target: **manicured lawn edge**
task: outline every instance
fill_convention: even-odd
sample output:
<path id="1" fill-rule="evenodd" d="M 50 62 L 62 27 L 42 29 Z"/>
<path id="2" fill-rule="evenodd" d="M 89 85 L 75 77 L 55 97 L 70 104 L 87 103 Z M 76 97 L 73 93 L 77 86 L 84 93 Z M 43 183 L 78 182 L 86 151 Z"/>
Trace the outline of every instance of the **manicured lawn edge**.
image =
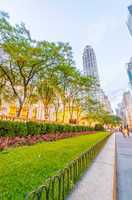
<path id="1" fill-rule="evenodd" d="M 25 145 L 32 145 L 38 143 L 36 142 L 48 141 L 46 142 L 53 141 L 54 141 L 66 138 L 75 137 L 81 135 L 95 134 L 97 132 L 95 131 L 81 131 L 79 132 L 71 132 L 59 133 L 55 133 L 39 135 L 29 135 L 24 137 L 20 136 L 12 137 L 0 137 L 0 149 L 1 151 L 8 148 L 9 147 L 13 147 Z"/>
<path id="2" fill-rule="evenodd" d="M 108 138 L 109 138 L 110 134 L 107 134 L 106 136 L 98 141 L 86 151 L 79 156 L 74 160 L 69 163 L 64 169 L 59 171 L 55 176 L 51 177 L 41 186 L 35 190 L 26 195 L 26 199 L 28 199 L 32 200 L 39 197 L 47 197 L 44 199 L 48 200 L 52 200 L 58 198 L 56 199 L 64 200 L 64 199 L 71 190 L 77 181 L 88 167 L 89 167 L 94 159 L 100 151 Z"/>
<path id="3" fill-rule="evenodd" d="M 75 159 L 84 152 L 101 139 L 107 136 L 107 132 L 100 132 L 96 134 L 84 135 L 80 136 L 61 140 L 53 142 L 44 142 L 29 146 L 25 146 L 14 148 L 10 148 L 0 153 L 0 198 L 3 200 L 19 200 L 17 199 L 24 200 L 26 194 L 36 188 L 40 185 L 41 186 L 48 178 L 53 176 L 66 167 L 68 163 Z M 72 185 L 72 181 L 70 184 Z"/>
<path id="4" fill-rule="evenodd" d="M 95 129 L 92 127 L 83 126 L 79 125 L 63 124 L 59 124 L 38 122 L 34 122 L 30 121 L 26 122 L 12 121 L 1 121 L 0 119 L 0 150 L 3 150 L 8 148 L 9 147 L 14 147 L 22 145 L 30 145 L 43 141 L 53 141 L 57 140 L 76 136 L 81 135 L 97 133 L 94 131 L 100 131 L 97 129 L 102 129 L 102 127 L 96 127 L 95 125 Z"/>

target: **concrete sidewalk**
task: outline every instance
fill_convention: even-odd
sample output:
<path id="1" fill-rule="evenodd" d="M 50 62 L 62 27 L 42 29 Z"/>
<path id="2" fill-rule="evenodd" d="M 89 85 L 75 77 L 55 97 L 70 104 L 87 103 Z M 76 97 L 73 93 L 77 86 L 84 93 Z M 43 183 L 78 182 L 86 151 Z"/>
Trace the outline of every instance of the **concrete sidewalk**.
<path id="1" fill-rule="evenodd" d="M 128 138 L 124 138 L 121 133 L 117 133 L 119 134 L 116 134 L 116 138 L 117 152 L 117 190 L 118 200 L 131 200 L 132 198 L 132 136 L 131 136 Z"/>
<path id="2" fill-rule="evenodd" d="M 115 135 L 113 134 L 108 140 L 104 147 L 97 157 L 94 162 L 82 178 L 77 184 L 74 189 L 71 193 L 67 199 L 68 200 L 112 200 L 113 198 L 113 182 L 115 158 Z"/>

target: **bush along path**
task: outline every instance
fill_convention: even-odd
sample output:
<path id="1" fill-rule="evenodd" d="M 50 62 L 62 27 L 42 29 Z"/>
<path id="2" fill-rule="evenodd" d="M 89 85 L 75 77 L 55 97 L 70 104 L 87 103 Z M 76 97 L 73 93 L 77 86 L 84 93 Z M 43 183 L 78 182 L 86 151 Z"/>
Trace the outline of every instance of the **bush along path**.
<path id="1" fill-rule="evenodd" d="M 33 135 L 37 135 L 49 133 L 57 133 L 72 132 L 76 132 L 85 131 L 94 130 L 94 128 L 89 127 L 85 126 L 64 124 L 51 124 L 39 122 L 26 122 L 8 121 L 0 121 L 0 136 L 22 136 Z"/>
<path id="2" fill-rule="evenodd" d="M 72 125 L 52 124 L 43 123 L 33 122 L 23 122 L 5 121 L 0 121 L 0 150 L 2 150 L 6 148 L 11 146 L 26 145 L 30 145 L 40 141 L 54 141 L 60 139 L 62 139 L 75 136 L 88 134 L 95 133 L 94 129 L 89 127 L 83 126 Z"/>
<path id="3" fill-rule="evenodd" d="M 40 186 L 44 184 L 47 179 L 57 174 L 59 170 L 63 170 L 65 167 L 67 168 L 69 162 L 73 161 L 72 168 L 70 172 L 73 179 L 77 180 L 79 176 L 83 171 L 84 168 L 88 166 L 90 159 L 96 153 L 93 150 L 89 151 L 89 154 L 84 154 L 81 159 L 78 160 L 78 165 L 74 165 L 75 160 L 79 158 L 79 155 L 86 151 L 98 142 L 109 135 L 105 132 L 100 132 L 96 134 L 84 135 L 80 136 L 57 141 L 53 142 L 46 142 L 40 143 L 30 146 L 25 146 L 14 148 L 10 148 L 5 151 L 0 152 L 0 199 L 5 200 L 23 200 L 29 192 Z M 73 185 L 74 181 L 68 178 L 68 182 L 65 180 L 65 185 L 69 184 L 70 189 Z M 55 180 L 54 192 L 58 195 L 58 180 Z M 45 193 L 43 193 L 43 198 L 39 198 L 45 200 Z M 28 200 L 33 199 L 32 197 L 29 196 Z M 38 199 L 35 195 L 34 199 Z M 96 151 L 99 148 L 95 148 Z M 64 179 L 67 179 L 65 175 Z"/>

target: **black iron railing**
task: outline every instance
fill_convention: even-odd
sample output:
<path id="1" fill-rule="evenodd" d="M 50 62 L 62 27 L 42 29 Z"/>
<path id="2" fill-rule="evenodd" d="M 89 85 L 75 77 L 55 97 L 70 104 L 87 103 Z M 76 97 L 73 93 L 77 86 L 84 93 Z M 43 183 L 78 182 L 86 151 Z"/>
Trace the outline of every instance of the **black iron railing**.
<path id="1" fill-rule="evenodd" d="M 91 163 L 99 152 L 107 139 L 109 136 L 108 134 L 107 136 L 99 141 L 89 149 L 85 152 L 83 153 L 76 159 L 70 163 L 62 170 L 55 176 L 47 180 L 47 182 L 34 191 L 28 194 L 24 199 L 25 200 L 64 200 L 67 195 L 74 185 L 79 178 L 90 165 Z"/>

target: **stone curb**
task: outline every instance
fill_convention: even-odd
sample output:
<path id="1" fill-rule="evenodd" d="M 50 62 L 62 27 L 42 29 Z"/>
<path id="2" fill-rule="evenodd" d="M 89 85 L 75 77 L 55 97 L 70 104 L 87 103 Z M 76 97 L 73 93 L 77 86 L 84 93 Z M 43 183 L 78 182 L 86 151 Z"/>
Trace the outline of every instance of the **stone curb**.
<path id="1" fill-rule="evenodd" d="M 113 181 L 113 200 L 117 200 L 117 152 L 116 139 L 116 133 L 115 136 L 115 154 L 114 167 Z"/>

